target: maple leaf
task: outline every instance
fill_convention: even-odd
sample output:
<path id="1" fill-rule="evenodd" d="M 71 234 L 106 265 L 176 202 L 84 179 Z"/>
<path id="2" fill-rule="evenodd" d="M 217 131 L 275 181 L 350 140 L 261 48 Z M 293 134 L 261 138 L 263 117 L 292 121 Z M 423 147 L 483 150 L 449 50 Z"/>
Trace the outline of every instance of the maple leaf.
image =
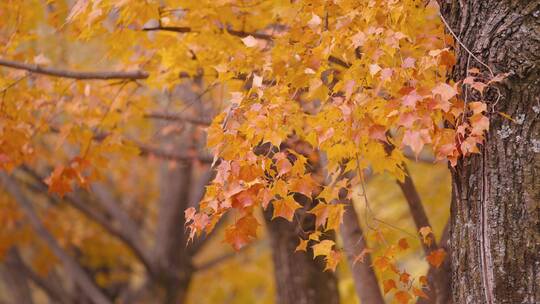
<path id="1" fill-rule="evenodd" d="M 396 283 L 393 279 L 390 279 L 383 281 L 383 286 L 384 294 L 386 294 L 393 289 L 397 289 L 397 287 Z"/>
<path id="2" fill-rule="evenodd" d="M 343 215 L 345 211 L 345 205 L 343 204 L 332 204 L 327 206 L 328 212 L 326 229 L 331 230 L 338 231 L 340 226 L 343 219 Z"/>
<path id="3" fill-rule="evenodd" d="M 373 262 L 373 266 L 377 269 L 381 271 L 384 271 L 390 267 L 391 263 L 389 258 L 385 256 L 379 256 L 375 258 Z"/>
<path id="4" fill-rule="evenodd" d="M 67 193 L 72 191 L 69 169 L 63 166 L 57 166 L 53 171 L 50 176 L 43 181 L 49 186 L 49 193 L 55 193 L 62 197 Z"/>
<path id="5" fill-rule="evenodd" d="M 432 89 L 432 92 L 434 96 L 439 95 L 442 99 L 443 101 L 447 101 L 451 99 L 452 97 L 456 96 L 458 92 L 455 88 L 445 83 L 441 83 Z"/>
<path id="6" fill-rule="evenodd" d="M 399 304 L 407 304 L 412 298 L 410 294 L 408 292 L 400 290 L 395 293 L 395 298 Z"/>
<path id="7" fill-rule="evenodd" d="M 409 248 L 409 245 L 406 238 L 403 238 L 398 241 L 398 245 L 401 250 L 405 250 Z"/>
<path id="8" fill-rule="evenodd" d="M 333 250 L 332 249 L 328 255 L 327 255 L 325 260 L 326 264 L 325 271 L 328 270 L 335 272 L 337 266 L 341 260 L 342 258 L 342 253 L 339 251 Z"/>
<path id="9" fill-rule="evenodd" d="M 316 228 L 322 226 L 324 226 L 328 218 L 329 214 L 329 210 L 328 206 L 330 205 L 321 202 L 318 204 L 310 210 L 307 212 L 315 215 L 315 221 L 316 219 L 315 226 Z"/>
<path id="10" fill-rule="evenodd" d="M 415 131 L 411 130 L 406 130 L 403 137 L 403 144 L 409 146 L 413 151 L 416 155 L 419 155 L 423 148 L 425 144 L 430 142 L 428 131 L 426 130 Z"/>
<path id="11" fill-rule="evenodd" d="M 400 274 L 400 282 L 405 283 L 403 284 L 408 284 L 410 279 L 410 274 L 406 273 L 408 272 L 404 272 Z"/>
<path id="12" fill-rule="evenodd" d="M 311 197 L 316 190 L 317 190 L 319 186 L 315 180 L 313 178 L 311 174 L 307 174 L 299 178 L 295 178 L 290 180 L 290 186 L 289 184 L 290 191 L 300 193 L 308 197 Z"/>
<path id="13" fill-rule="evenodd" d="M 239 250 L 243 247 L 251 242 L 257 235 L 257 229 L 259 224 L 253 215 L 250 214 L 243 217 L 236 222 L 235 225 L 227 227 L 225 231 L 225 241 L 231 245 L 237 252 Z"/>
<path id="14" fill-rule="evenodd" d="M 335 242 L 331 240 L 324 240 L 312 246 L 314 257 L 314 258 L 318 256 L 328 256 L 332 250 L 332 248 L 335 244 Z"/>
<path id="15" fill-rule="evenodd" d="M 446 255 L 446 254 L 445 250 L 441 248 L 433 251 L 426 257 L 427 261 L 433 266 L 437 268 L 439 268 L 442 263 L 443 262 Z"/>
<path id="16" fill-rule="evenodd" d="M 297 209 L 301 208 L 301 204 L 300 206 L 291 196 L 288 196 L 283 199 L 279 199 L 272 202 L 273 208 L 274 208 L 272 220 L 273 219 L 277 217 L 281 217 L 288 220 L 288 221 L 292 221 L 296 209 Z"/>

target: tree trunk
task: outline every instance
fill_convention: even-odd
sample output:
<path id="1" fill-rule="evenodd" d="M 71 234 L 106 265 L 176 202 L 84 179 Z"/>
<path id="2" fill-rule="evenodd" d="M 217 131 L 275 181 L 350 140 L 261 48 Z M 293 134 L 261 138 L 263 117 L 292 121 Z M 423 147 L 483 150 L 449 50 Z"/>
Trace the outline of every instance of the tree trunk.
<path id="1" fill-rule="evenodd" d="M 371 255 L 367 253 L 363 261 L 355 262 L 356 256 L 360 255 L 367 246 L 363 232 L 359 222 L 357 214 L 352 201 L 347 206 L 343 218 L 343 223 L 341 226 L 341 235 L 351 271 L 354 281 L 355 289 L 358 297 L 361 303 L 378 304 L 385 304 L 384 299 L 382 295 L 374 269 L 372 268 Z"/>
<path id="2" fill-rule="evenodd" d="M 299 229 L 296 218 L 292 223 L 282 218 L 277 218 L 271 221 L 272 213 L 272 208 L 270 205 L 265 214 L 271 244 L 274 266 L 276 289 L 276 303 L 285 304 L 310 304 L 314 303 L 339 304 L 339 298 L 336 275 L 330 271 L 324 271 L 324 264 L 321 258 L 313 259 L 313 255 L 311 251 L 305 252 L 294 252 L 299 242 Z M 306 222 L 310 221 L 309 216 L 306 216 Z"/>
<path id="3" fill-rule="evenodd" d="M 506 1 L 482 0 L 470 1 L 440 0 L 442 14 L 461 41 L 472 53 L 490 67 L 494 73 L 511 73 L 498 87 L 502 95 L 498 102 L 488 93 L 488 108 L 491 124 L 481 155 L 463 159 L 452 169 L 453 183 L 456 198 L 451 207 L 452 224 L 451 233 L 453 288 L 454 303 L 540 303 L 540 231 L 539 205 L 540 201 L 540 130 L 539 126 L 540 98 L 540 2 L 536 0 Z M 464 79 L 468 67 L 476 67 L 485 70 L 462 46 L 457 46 L 458 61 L 452 76 L 455 79 Z M 496 113 L 503 112 L 513 117 L 514 122 Z"/>

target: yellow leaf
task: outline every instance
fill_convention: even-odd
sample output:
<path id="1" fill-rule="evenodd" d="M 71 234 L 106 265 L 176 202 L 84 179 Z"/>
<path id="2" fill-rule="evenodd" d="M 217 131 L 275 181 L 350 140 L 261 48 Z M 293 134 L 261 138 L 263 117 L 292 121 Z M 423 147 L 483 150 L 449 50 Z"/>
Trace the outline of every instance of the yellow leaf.
<path id="1" fill-rule="evenodd" d="M 312 246 L 314 257 L 314 258 L 318 256 L 328 256 L 332 250 L 333 245 L 334 247 L 335 242 L 331 240 L 324 240 L 320 242 L 319 243 Z"/>

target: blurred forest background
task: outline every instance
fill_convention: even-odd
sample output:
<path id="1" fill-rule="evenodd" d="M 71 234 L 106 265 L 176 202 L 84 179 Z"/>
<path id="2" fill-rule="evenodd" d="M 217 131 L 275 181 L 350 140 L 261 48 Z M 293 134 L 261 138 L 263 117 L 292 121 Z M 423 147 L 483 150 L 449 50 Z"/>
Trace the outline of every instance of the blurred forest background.
<path id="1" fill-rule="evenodd" d="M 157 284 L 168 297 L 177 298 L 179 293 L 190 303 L 274 303 L 276 284 L 283 278 L 273 275 L 277 266 L 271 256 L 283 247 L 272 246 L 268 224 L 259 228 L 259 238 L 238 252 L 223 242 L 226 225 L 235 221 L 235 213 L 227 215 L 210 235 L 199 237 L 187 245 L 184 210 L 198 203 L 204 192 L 204 187 L 213 176 L 211 169 L 212 158 L 206 148 L 205 130 L 212 118 L 228 106 L 225 101 L 229 87 L 206 84 L 202 76 L 170 86 L 166 89 L 143 86 L 136 81 L 85 82 L 30 73 L 26 71 L 0 67 L 0 96 L 5 100 L 18 100 L 17 109 L 26 121 L 42 122 L 33 147 L 28 154 L 41 156 L 15 170 L 6 184 L 12 191 L 0 190 L 0 303 L 88 303 L 89 298 L 66 273 L 72 265 L 58 257 L 58 250 L 72 258 L 84 273 L 71 269 L 75 276 L 88 274 L 109 298 L 128 303 L 138 297 L 146 298 L 146 303 L 153 303 L 145 288 Z M 73 39 L 63 22 L 73 1 L 28 1 L 17 5 L 15 0 L 0 3 L 0 54 L 8 54 L 11 59 L 55 67 L 69 67 L 81 70 L 106 70 L 118 65 L 104 56 L 115 46 L 99 38 Z M 378 218 L 378 231 L 383 231 L 390 244 L 407 237 L 411 249 L 399 253 L 398 262 L 415 277 L 427 274 L 428 267 L 407 202 L 394 177 L 383 175 L 369 176 L 367 184 L 368 207 L 363 199 L 353 202 L 369 246 L 377 236 L 364 219 Z M 416 160 L 413 156 L 407 161 L 411 174 L 433 228 L 436 239 L 440 239 L 448 220 L 450 199 L 450 176 L 446 164 L 435 164 L 428 151 Z M 66 184 L 55 184 L 59 192 L 69 192 L 62 197 L 49 191 L 45 182 L 56 164 L 68 162 L 86 149 L 93 163 L 103 163 L 108 170 L 94 173 L 100 181 L 91 184 L 88 191 Z M 349 263 L 345 258 L 335 271 L 341 303 L 358 303 Z M 28 135 L 13 131 L 13 141 L 2 143 L 2 150 L 16 145 Z M 37 226 L 50 233 L 48 238 L 27 220 L 29 215 L 39 215 Z M 119 48 L 129 45 L 133 34 L 126 33 L 125 41 L 118 41 Z M 286 252 L 292 256 L 305 255 L 312 260 L 311 252 Z M 31 204 L 30 213 L 21 211 L 20 202 Z M 257 210 L 258 222 L 265 223 L 264 214 Z M 88 146 L 79 146 L 82 138 L 88 139 Z M 159 33 L 144 32 L 151 40 Z M 385 274 L 377 273 L 382 283 Z M 83 126 L 82 119 L 93 127 Z M 14 169 L 6 162 L 7 170 Z"/>

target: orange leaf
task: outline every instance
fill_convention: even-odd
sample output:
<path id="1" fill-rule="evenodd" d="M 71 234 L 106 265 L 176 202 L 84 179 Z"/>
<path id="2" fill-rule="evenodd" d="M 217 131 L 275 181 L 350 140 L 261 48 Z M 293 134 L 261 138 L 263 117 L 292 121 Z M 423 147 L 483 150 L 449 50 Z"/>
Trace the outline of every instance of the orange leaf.
<path id="1" fill-rule="evenodd" d="M 446 255 L 446 251 L 445 253 L 444 249 L 439 249 L 431 252 L 426 258 L 429 263 L 433 266 L 437 268 L 439 268 L 443 261 Z"/>
<path id="2" fill-rule="evenodd" d="M 389 280 L 385 280 L 383 283 L 384 295 L 393 289 L 397 289 L 397 286 L 394 280 L 390 279 Z"/>
<path id="3" fill-rule="evenodd" d="M 235 225 L 228 227 L 225 232 L 225 241 L 231 245 L 237 251 L 252 241 L 256 236 L 256 232 L 259 224 L 253 215 L 250 214 L 243 217 L 236 222 Z"/>
<path id="4" fill-rule="evenodd" d="M 409 245 L 406 239 L 407 238 L 403 238 L 398 241 L 398 245 L 401 250 L 405 250 L 409 248 Z"/>
<path id="5" fill-rule="evenodd" d="M 293 197 L 287 196 L 286 198 L 274 201 L 272 204 L 274 208 L 273 217 L 273 219 L 277 217 L 281 217 L 287 219 L 288 221 L 292 221 L 294 214 L 295 210 L 302 207 L 292 198 Z"/>
<path id="6" fill-rule="evenodd" d="M 399 302 L 397 303 L 403 304 L 407 304 L 412 297 L 411 296 L 408 292 L 399 290 L 401 291 L 396 292 L 395 297 L 395 299 Z"/>
<path id="7" fill-rule="evenodd" d="M 408 272 L 404 272 L 400 274 L 400 282 L 405 283 L 403 284 L 408 284 L 410 279 L 410 274 L 406 273 Z"/>

